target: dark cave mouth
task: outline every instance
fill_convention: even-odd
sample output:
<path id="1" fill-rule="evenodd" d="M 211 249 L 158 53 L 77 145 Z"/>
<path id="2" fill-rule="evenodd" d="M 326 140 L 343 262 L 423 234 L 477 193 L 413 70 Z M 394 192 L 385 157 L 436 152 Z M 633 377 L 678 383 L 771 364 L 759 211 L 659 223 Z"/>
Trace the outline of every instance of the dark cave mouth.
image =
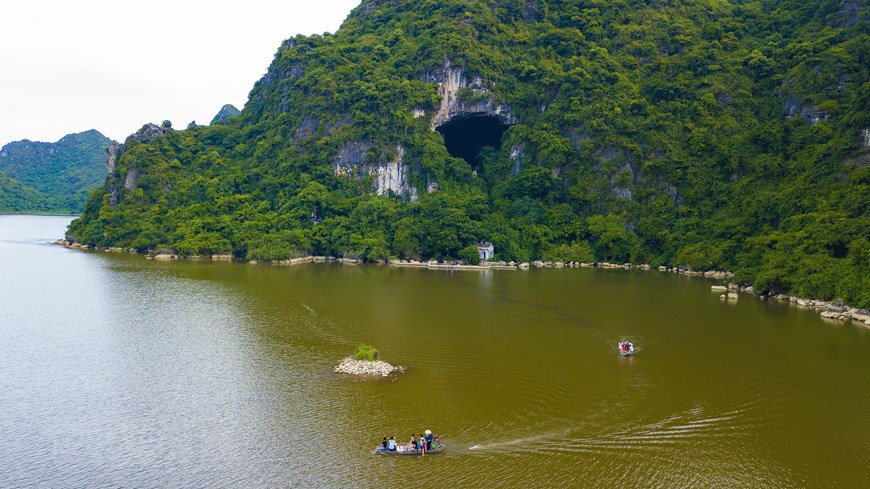
<path id="1" fill-rule="evenodd" d="M 443 124 L 435 129 L 442 135 L 446 148 L 451 156 L 461 158 L 468 162 L 474 170 L 479 170 L 481 163 L 480 152 L 485 147 L 492 147 L 497 150 L 501 148 L 503 136 L 508 127 L 501 118 L 489 115 L 473 115 L 455 118 Z"/>

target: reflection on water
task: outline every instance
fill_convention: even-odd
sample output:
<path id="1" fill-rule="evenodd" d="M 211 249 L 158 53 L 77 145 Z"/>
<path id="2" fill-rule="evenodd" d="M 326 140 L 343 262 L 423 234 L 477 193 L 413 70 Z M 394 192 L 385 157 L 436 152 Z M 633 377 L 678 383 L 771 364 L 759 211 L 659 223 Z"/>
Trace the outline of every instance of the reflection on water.
<path id="1" fill-rule="evenodd" d="M 305 266 L 290 268 L 251 266 L 235 263 L 151 262 L 140 256 L 71 251 L 44 243 L 62 234 L 68 218 L 4 216 L 0 226 L 0 486 L 374 486 L 425 481 L 463 487 L 687 487 L 860 486 L 870 474 L 866 406 L 870 405 L 870 336 L 865 328 L 848 325 L 827 326 L 813 313 L 750 299 L 727 305 L 710 292 L 708 282 L 649 273 L 584 270 L 461 273 L 380 267 Z M 379 381 L 334 376 L 331 368 L 360 342 L 374 344 L 388 361 L 409 366 L 406 375 Z M 385 435 L 404 441 L 428 428 L 443 435 L 449 449 L 425 459 L 371 455 L 371 448 Z M 633 342 L 639 350 L 632 358 L 618 355 L 614 345 L 623 338 Z"/>

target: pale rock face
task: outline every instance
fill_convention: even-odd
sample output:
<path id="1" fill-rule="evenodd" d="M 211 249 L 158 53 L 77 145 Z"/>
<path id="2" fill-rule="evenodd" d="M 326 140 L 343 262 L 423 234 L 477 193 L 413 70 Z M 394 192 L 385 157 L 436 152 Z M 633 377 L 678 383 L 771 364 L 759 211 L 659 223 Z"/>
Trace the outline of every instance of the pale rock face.
<path id="1" fill-rule="evenodd" d="M 525 154 L 525 143 L 521 143 L 515 145 L 511 148 L 509 153 L 510 157 L 514 164 L 513 173 L 516 174 L 520 172 L 521 166 L 521 161 Z"/>
<path id="2" fill-rule="evenodd" d="M 412 202 L 417 199 L 416 189 L 409 188 L 407 167 L 404 163 L 405 151 L 403 146 L 397 144 L 395 160 L 386 162 L 382 161 L 376 163 L 366 162 L 366 155 L 370 147 L 367 143 L 357 142 L 349 142 L 341 149 L 333 166 L 334 174 L 338 176 L 360 177 L 367 174 L 375 176 L 375 194 L 380 195 L 386 195 L 389 191 L 399 196 L 407 196 Z"/>
<path id="3" fill-rule="evenodd" d="M 433 130 L 457 116 L 474 114 L 498 116 L 509 124 L 514 122 L 507 105 L 496 105 L 487 88 L 483 87 L 483 83 L 480 77 L 474 77 L 469 82 L 462 67 L 451 66 L 448 59 L 440 71 L 436 73 L 424 76 L 425 81 L 433 81 L 439 83 L 439 94 L 441 98 L 441 103 L 438 110 L 433 119 L 432 126 Z M 481 95 L 480 100 L 472 101 L 462 100 L 458 94 L 463 87 L 474 91 L 476 95 Z"/>
<path id="4" fill-rule="evenodd" d="M 400 144 L 396 149 L 397 156 L 395 161 L 380 164 L 374 170 L 377 176 L 376 187 L 376 195 L 385 195 L 387 191 L 391 191 L 395 194 L 401 196 L 405 194 L 408 190 L 407 181 L 407 169 L 403 162 L 405 151 Z"/>
<path id="5" fill-rule="evenodd" d="M 127 172 L 124 185 L 125 189 L 131 191 L 135 189 L 139 171 L 137 167 L 131 167 Z"/>
<path id="6" fill-rule="evenodd" d="M 115 170 L 115 166 L 117 158 L 122 147 L 122 145 L 115 141 L 112 141 L 111 145 L 106 149 L 107 157 L 107 168 L 109 175 L 114 175 Z"/>
<path id="7" fill-rule="evenodd" d="M 634 179 L 634 172 L 632 166 L 627 162 L 619 171 L 629 175 L 631 179 L 627 186 L 616 185 L 617 175 L 614 174 L 611 178 L 611 182 L 615 196 L 625 199 L 627 201 L 631 201 L 633 196 L 632 190 L 632 186 Z"/>

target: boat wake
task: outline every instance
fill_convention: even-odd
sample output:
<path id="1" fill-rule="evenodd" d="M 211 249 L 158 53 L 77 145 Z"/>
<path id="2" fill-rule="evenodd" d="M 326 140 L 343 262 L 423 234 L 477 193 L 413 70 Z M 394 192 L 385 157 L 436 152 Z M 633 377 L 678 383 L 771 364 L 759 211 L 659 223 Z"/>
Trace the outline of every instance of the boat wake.
<path id="1" fill-rule="evenodd" d="M 753 396 L 730 406 L 713 407 L 704 401 L 682 411 L 674 412 L 662 418 L 622 424 L 622 428 L 599 431 L 602 427 L 594 420 L 563 429 L 547 431 L 531 436 L 472 445 L 469 450 L 489 452 L 578 453 L 607 454 L 628 453 L 637 451 L 654 450 L 669 446 L 676 449 L 687 444 L 695 446 L 699 443 L 707 443 L 719 446 L 728 440 L 733 441 L 750 436 L 761 426 L 765 426 L 778 416 L 777 410 L 759 409 L 759 397 Z"/>

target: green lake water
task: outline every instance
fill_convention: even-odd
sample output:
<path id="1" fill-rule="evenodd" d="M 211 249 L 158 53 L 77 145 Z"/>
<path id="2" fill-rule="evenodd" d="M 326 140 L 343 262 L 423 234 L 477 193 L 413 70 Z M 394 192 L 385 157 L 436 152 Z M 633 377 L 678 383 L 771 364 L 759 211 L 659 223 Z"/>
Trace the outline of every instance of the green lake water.
<path id="1" fill-rule="evenodd" d="M 280 267 L 225 263 L 145 260 L 144 256 L 68 250 L 48 243 L 62 235 L 69 218 L 0 215 L 0 487 L 380 487 L 397 484 L 436 484 L 448 487 L 866 487 L 870 472 L 870 329 L 858 324 L 825 321 L 812 312 L 743 295 L 738 302 L 721 302 L 708 281 L 652 272 L 576 269 L 469 272 L 326 264 Z M 408 367 L 406 374 L 380 381 L 337 376 L 332 368 L 362 341 L 377 346 L 384 360 Z M 445 452 L 422 458 L 372 456 L 371 449 L 386 435 L 404 441 L 429 428 L 449 443 Z M 640 349 L 634 357 L 618 356 L 615 345 L 621 339 L 631 339 Z"/>

